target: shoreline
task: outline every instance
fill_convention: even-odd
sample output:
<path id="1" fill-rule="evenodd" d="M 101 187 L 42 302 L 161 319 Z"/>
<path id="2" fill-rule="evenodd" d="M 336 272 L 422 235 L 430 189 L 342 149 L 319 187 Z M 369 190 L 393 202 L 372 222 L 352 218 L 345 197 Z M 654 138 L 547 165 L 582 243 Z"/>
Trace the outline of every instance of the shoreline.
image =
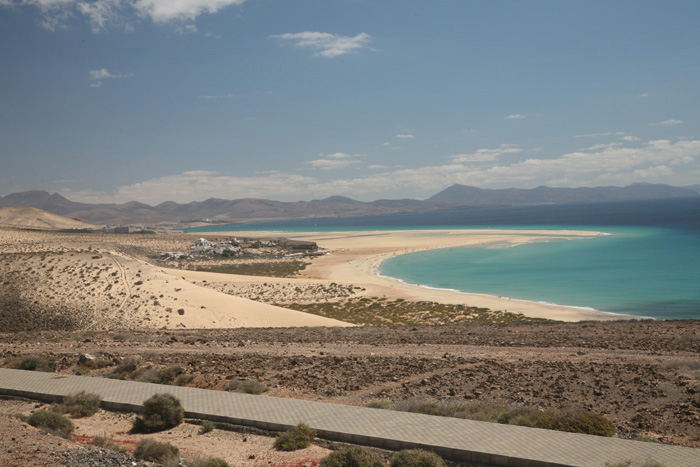
<path id="1" fill-rule="evenodd" d="M 577 310 L 594 313 L 607 316 L 612 316 L 618 319 L 633 319 L 654 320 L 659 319 L 653 317 L 632 315 L 601 310 L 591 307 L 568 305 L 544 301 L 538 301 L 477 292 L 470 292 L 457 289 L 436 287 L 432 286 L 412 283 L 400 278 L 382 274 L 380 270 L 381 264 L 389 258 L 385 257 L 377 262 L 374 267 L 374 272 L 377 277 L 385 278 L 408 286 L 422 288 L 428 290 L 444 291 L 460 295 L 475 296 L 482 296 L 494 299 L 511 301 L 548 306 Z M 519 243 L 508 246 L 508 248 L 514 247 L 526 243 Z M 598 233 L 602 235 L 612 235 L 610 234 Z M 426 251 L 435 251 L 433 250 L 423 250 Z"/>
<path id="2" fill-rule="evenodd" d="M 378 274 L 376 268 L 382 261 L 392 256 L 420 251 L 469 246 L 483 246 L 496 243 L 507 245 L 545 240 L 554 235 L 562 239 L 579 239 L 601 235 L 599 231 L 571 230 L 499 230 L 421 230 L 373 231 L 299 232 L 273 232 L 291 239 L 314 241 L 322 248 L 332 253 L 317 258 L 298 278 L 280 280 L 294 282 L 312 279 L 364 286 L 368 296 L 385 296 L 389 298 L 417 301 L 429 301 L 446 304 L 466 304 L 498 311 L 517 313 L 530 317 L 566 321 L 640 319 L 646 318 L 598 311 L 569 306 L 498 297 L 485 294 L 422 287 L 406 283 Z M 236 231 L 232 232 L 215 232 L 219 235 L 269 236 L 269 231 Z M 271 279 L 246 277 L 246 281 L 264 282 Z M 199 231 L 190 235 L 202 235 Z M 469 303 L 463 303 L 468 296 Z"/>

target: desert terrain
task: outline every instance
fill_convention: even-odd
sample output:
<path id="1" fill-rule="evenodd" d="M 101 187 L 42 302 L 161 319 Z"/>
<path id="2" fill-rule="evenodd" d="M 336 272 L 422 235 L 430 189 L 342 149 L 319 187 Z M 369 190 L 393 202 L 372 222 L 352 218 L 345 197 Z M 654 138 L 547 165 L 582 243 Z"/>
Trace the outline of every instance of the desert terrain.
<path id="1" fill-rule="evenodd" d="M 614 422 L 619 437 L 700 447 L 700 326 L 697 321 L 621 320 L 619 316 L 487 296 L 422 289 L 377 276 L 374 268 L 385 257 L 428 248 L 538 241 L 542 234 L 503 231 L 353 232 L 293 235 L 293 239 L 317 242 L 320 256 L 287 255 L 263 248 L 243 256 L 228 258 L 163 258 L 162 252 L 189 251 L 197 235 L 177 233 L 115 234 L 0 228 L 0 364 L 13 367 L 26 356 L 38 356 L 49 371 L 103 378 L 128 362 L 134 370 L 120 376 L 139 380 L 169 367 L 186 376 L 177 383 L 224 391 L 232 380 L 256 382 L 267 388 L 266 395 L 404 410 L 410 407 L 449 404 L 591 410 Z M 162 435 L 190 454 L 212 445 L 212 435 L 231 452 L 249 452 L 269 465 L 312 465 L 327 452 L 323 446 L 287 458 L 275 456 L 270 437 L 263 434 L 253 450 L 254 436 L 216 430 L 213 434 L 197 435 L 195 426 L 185 425 Z M 135 440 L 124 431 L 130 415 L 101 412 L 92 420 L 79 421 L 75 441 L 86 445 L 102 426 L 106 434 L 133 447 Z M 77 449 L 73 441 L 50 441 L 31 427 L 23 426 L 29 451 L 46 454 L 34 465 L 54 465 Z M 41 404 L 9 400 L 0 401 L 0 412 L 15 425 L 12 413 L 35 411 Z M 232 241 L 240 237 L 272 238 L 266 231 L 209 234 L 209 240 Z M 221 456 L 237 465 L 257 466 L 261 463 L 223 452 Z M 0 445 L 17 447 L 13 429 L 0 434 Z M 78 361 L 86 353 L 105 363 L 97 367 Z M 592 232 L 546 232 L 555 236 L 589 236 Z M 222 273 L 244 267 L 246 275 Z M 8 466 L 18 457 L 5 453 Z"/>

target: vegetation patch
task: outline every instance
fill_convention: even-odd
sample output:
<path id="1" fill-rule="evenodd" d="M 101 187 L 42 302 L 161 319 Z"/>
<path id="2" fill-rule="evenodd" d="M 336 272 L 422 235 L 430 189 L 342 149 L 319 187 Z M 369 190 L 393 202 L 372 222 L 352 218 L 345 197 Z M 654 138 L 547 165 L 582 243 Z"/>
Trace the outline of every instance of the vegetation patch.
<path id="1" fill-rule="evenodd" d="M 416 399 L 411 399 L 394 404 L 391 408 L 395 410 L 433 415 L 507 424 L 609 437 L 613 436 L 616 431 L 615 425 L 600 414 L 581 409 L 542 409 L 531 407 L 513 407 L 503 404 L 475 403 L 467 403 L 444 401 L 438 402 Z"/>
<path id="2" fill-rule="evenodd" d="M 49 372 L 55 370 L 55 360 L 52 358 L 32 355 L 24 357 L 15 358 L 8 362 L 10 367 L 13 368 L 31 371 L 38 371 Z"/>
<path id="3" fill-rule="evenodd" d="M 201 424 L 200 432 L 198 433 L 203 434 L 205 434 L 213 431 L 216 427 L 214 423 L 208 420 L 204 420 Z"/>
<path id="4" fill-rule="evenodd" d="M 429 451 L 418 449 L 414 449 L 410 450 L 404 450 L 400 451 L 393 456 L 390 461 L 390 467 L 445 467 L 446 465 L 445 461 L 438 455 Z"/>
<path id="5" fill-rule="evenodd" d="M 179 449 L 169 443 L 159 442 L 149 438 L 145 438 L 139 442 L 134 452 L 134 457 L 147 461 L 161 464 L 165 467 L 175 467 L 180 463 Z"/>
<path id="6" fill-rule="evenodd" d="M 365 447 L 353 447 L 336 451 L 321 460 L 320 467 L 385 467 L 384 459 L 376 453 Z"/>
<path id="7" fill-rule="evenodd" d="M 295 427 L 276 438 L 274 445 L 276 449 L 283 451 L 295 451 L 309 447 L 317 435 L 317 432 L 307 425 L 303 423 L 299 423 Z"/>
<path id="8" fill-rule="evenodd" d="M 229 274 L 275 277 L 294 277 L 306 268 L 309 263 L 302 261 L 295 260 L 293 261 L 278 261 L 250 262 L 207 267 L 196 267 L 197 271 L 222 273 Z"/>
<path id="9" fill-rule="evenodd" d="M 433 325 L 471 323 L 485 323 L 541 322 L 549 320 L 528 317 L 521 314 L 511 313 L 464 305 L 453 305 L 424 301 L 414 302 L 401 299 L 389 301 L 385 298 L 373 297 L 362 297 L 332 302 L 322 302 L 306 304 L 293 303 L 289 304 L 274 303 L 278 306 L 340 320 L 359 325 L 387 326 L 400 325 Z"/>
<path id="10" fill-rule="evenodd" d="M 92 440 L 92 444 L 96 446 L 114 451 L 119 452 L 125 453 L 127 451 L 111 439 L 101 436 L 97 436 Z"/>
<path id="11" fill-rule="evenodd" d="M 137 432 L 144 432 L 148 433 L 166 430 L 174 427 L 182 423 L 184 416 L 184 409 L 178 399 L 172 395 L 167 394 L 156 394 L 150 398 L 144 401 L 141 416 L 136 419 L 133 426 L 132 431 Z"/>
<path id="12" fill-rule="evenodd" d="M 228 391 L 245 393 L 250 394 L 258 395 L 268 391 L 269 389 L 266 385 L 258 381 L 254 380 L 248 380 L 244 381 L 236 379 L 232 379 L 225 384 L 224 389 Z"/>
<path id="13" fill-rule="evenodd" d="M 82 391 L 77 393 L 68 395 L 64 398 L 63 404 L 62 404 L 66 412 L 70 413 L 72 417 L 77 418 L 85 417 L 93 415 L 99 410 L 102 399 L 98 394 L 88 393 Z"/>
<path id="14" fill-rule="evenodd" d="M 74 429 L 74 425 L 69 419 L 57 412 L 44 410 L 39 410 L 29 416 L 26 420 L 30 425 L 55 435 L 65 438 L 69 438 Z"/>

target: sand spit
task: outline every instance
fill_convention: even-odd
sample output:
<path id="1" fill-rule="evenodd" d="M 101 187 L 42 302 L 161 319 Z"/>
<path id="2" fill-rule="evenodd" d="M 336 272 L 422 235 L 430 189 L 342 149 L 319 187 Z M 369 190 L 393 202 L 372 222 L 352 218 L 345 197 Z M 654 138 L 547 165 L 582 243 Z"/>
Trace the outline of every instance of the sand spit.
<path id="1" fill-rule="evenodd" d="M 302 233 L 274 233 L 296 240 L 314 241 L 331 254 L 319 257 L 300 275 L 301 279 L 285 280 L 295 284 L 324 283 L 350 284 L 363 289 L 362 296 L 384 296 L 390 299 L 402 299 L 414 301 L 429 301 L 447 304 L 462 304 L 522 314 L 529 317 L 553 319 L 562 321 L 611 320 L 625 318 L 620 315 L 601 313 L 577 308 L 525 301 L 479 294 L 467 294 L 445 290 L 428 289 L 398 282 L 392 279 L 378 276 L 376 269 L 380 262 L 392 256 L 430 249 L 485 245 L 502 245 L 540 241 L 547 235 L 559 238 L 583 238 L 599 235 L 599 232 L 583 231 L 471 230 L 408 230 L 404 231 L 377 231 Z M 247 276 L 242 280 L 251 286 L 270 282 L 269 278 Z M 270 232 L 231 232 L 230 235 L 249 236 L 269 236 Z M 217 282 L 217 276 L 197 276 L 210 282 Z"/>

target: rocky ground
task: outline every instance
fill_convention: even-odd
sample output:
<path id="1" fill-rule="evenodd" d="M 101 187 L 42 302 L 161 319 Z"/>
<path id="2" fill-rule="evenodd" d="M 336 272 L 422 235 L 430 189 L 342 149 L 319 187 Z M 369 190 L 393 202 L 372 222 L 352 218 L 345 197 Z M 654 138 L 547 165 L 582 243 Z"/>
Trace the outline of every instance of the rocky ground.
<path id="1" fill-rule="evenodd" d="M 581 408 L 602 414 L 618 426 L 618 436 L 646 439 L 689 446 L 700 446 L 700 324 L 696 321 L 626 321 L 601 323 L 531 323 L 500 325 L 467 324 L 458 326 L 327 328 L 104 332 L 74 333 L 54 332 L 1 335 L 0 343 L 5 365 L 10 366 L 26 355 L 40 355 L 53 361 L 55 371 L 66 373 L 82 372 L 95 377 L 114 371 L 114 367 L 88 370 L 78 364 L 79 355 L 85 353 L 117 362 L 127 358 L 136 358 L 139 378 L 154 374 L 153 368 L 182 367 L 190 386 L 221 389 L 232 379 L 259 381 L 270 388 L 268 395 L 359 405 L 380 401 L 391 403 L 411 400 L 456 401 L 467 404 L 492 403 L 538 407 Z"/>

